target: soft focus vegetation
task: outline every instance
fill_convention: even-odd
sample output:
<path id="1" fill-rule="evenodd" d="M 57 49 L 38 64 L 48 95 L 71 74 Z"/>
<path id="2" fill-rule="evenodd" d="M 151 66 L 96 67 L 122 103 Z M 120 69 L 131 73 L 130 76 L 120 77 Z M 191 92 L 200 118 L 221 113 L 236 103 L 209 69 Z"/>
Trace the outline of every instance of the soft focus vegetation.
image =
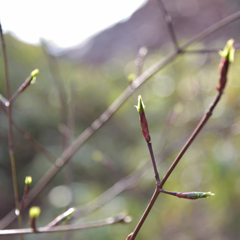
<path id="1" fill-rule="evenodd" d="M 218 82 L 220 57 L 216 52 L 211 54 L 183 55 L 156 74 L 130 97 L 111 119 L 84 144 L 71 159 L 69 165 L 60 171 L 30 206 L 41 206 L 41 213 L 36 226 L 44 226 L 69 207 L 78 207 L 96 198 L 119 180 L 132 172 L 146 161 L 150 161 L 147 147 L 142 135 L 138 120 L 138 114 L 133 106 L 137 104 L 137 97 L 140 93 L 144 100 L 154 152 L 162 157 L 157 159 L 159 166 L 159 173 L 162 177 L 206 110 L 216 93 L 215 86 Z M 239 94 L 240 90 L 239 72 L 240 54 L 236 53 L 235 61 L 230 68 L 229 81 L 224 95 L 212 117 L 185 155 L 165 186 L 166 190 L 184 192 L 197 191 L 214 192 L 215 196 L 209 199 L 191 201 L 161 194 L 158 200 L 139 234 L 138 239 L 164 239 L 195 240 L 210 239 L 214 240 L 231 239 L 238 239 L 240 235 L 239 225 L 240 221 L 239 199 L 240 195 L 240 150 L 239 146 L 240 138 Z M 34 69 L 38 68 L 40 72 L 35 83 L 17 98 L 13 106 L 13 119 L 56 157 L 60 156 L 64 147 L 64 141 L 62 120 L 65 121 L 69 112 L 74 117 L 75 125 L 73 135 L 74 139 L 99 116 L 128 85 L 128 75 L 135 72 L 134 59 L 129 63 L 119 59 L 97 66 L 86 66 L 67 61 L 61 58 L 57 59 L 61 80 L 65 90 L 64 100 L 68 110 L 64 112 L 59 96 L 58 84 L 54 81 L 50 71 L 48 58 L 42 47 L 30 46 L 16 40 L 10 35 L 5 35 L 9 64 L 9 71 L 12 95 Z M 68 233 L 68 239 L 82 239 L 113 240 L 124 239 L 135 227 L 153 192 L 155 183 L 153 171 L 150 167 L 139 182 L 96 211 L 82 218 L 75 220 L 75 222 L 86 222 L 113 216 L 125 210 L 134 218 L 130 224 L 122 224 Z M 23 192 L 25 176 L 32 176 L 34 185 L 52 164 L 42 154 L 35 151 L 15 129 L 14 131 L 14 148 L 15 146 L 20 196 Z M 2 219 L 14 206 L 12 180 L 7 141 L 8 126 L 6 114 L 0 111 L 0 200 L 1 204 L 0 213 Z M 65 233 L 52 233 L 48 235 L 28 235 L 23 239 L 64 239 Z M 164 57 L 164 53 L 159 51 L 148 55 L 144 64 L 144 69 Z M 5 97 L 5 87 L 2 52 L 0 59 L 0 93 Z M 24 227 L 28 226 L 28 208 L 23 214 Z M 17 239 L 17 237 L 4 237 L 1 239 Z M 17 227 L 15 222 L 10 228 Z M 170 149 L 162 156 L 165 149 Z M 224 43 L 220 47 L 224 47 Z"/>

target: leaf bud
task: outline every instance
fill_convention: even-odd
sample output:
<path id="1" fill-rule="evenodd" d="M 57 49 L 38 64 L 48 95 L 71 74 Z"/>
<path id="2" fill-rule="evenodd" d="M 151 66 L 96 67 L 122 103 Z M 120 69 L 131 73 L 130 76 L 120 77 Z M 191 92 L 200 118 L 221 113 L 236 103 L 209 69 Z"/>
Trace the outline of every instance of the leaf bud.
<path id="1" fill-rule="evenodd" d="M 136 107 L 140 117 L 139 120 L 142 131 L 142 133 L 146 141 L 149 142 L 151 139 L 149 133 L 148 124 L 145 114 L 144 109 L 145 111 L 145 107 L 141 97 L 141 95 L 139 95 L 138 98 L 138 105 L 134 107 Z"/>

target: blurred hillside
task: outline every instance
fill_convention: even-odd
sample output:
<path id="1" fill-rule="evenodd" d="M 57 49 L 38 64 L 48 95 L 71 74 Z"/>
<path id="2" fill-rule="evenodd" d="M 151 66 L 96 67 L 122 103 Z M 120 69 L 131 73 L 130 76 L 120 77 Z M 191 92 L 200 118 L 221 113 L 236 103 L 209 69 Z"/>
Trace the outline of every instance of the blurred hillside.
<path id="1" fill-rule="evenodd" d="M 160 8 L 157 0 L 149 0 L 145 5 L 138 10 L 127 20 L 121 22 L 97 34 L 81 45 L 65 52 L 64 57 L 76 60 L 81 63 L 94 64 L 100 64 L 103 62 L 110 61 L 115 58 L 121 58 L 129 60 L 135 57 L 140 47 L 145 46 L 152 52 L 158 50 L 164 50 L 166 46 L 171 40 L 164 19 L 163 13 Z M 164 2 L 167 10 L 172 17 L 173 23 L 177 38 L 181 42 L 205 29 L 207 27 L 240 9 L 240 2 L 235 0 L 226 1 L 206 0 L 180 0 L 178 1 L 170 0 Z M 216 40 L 223 41 L 228 41 L 224 37 L 222 33 L 226 36 L 230 36 L 238 41 L 240 38 L 237 30 L 240 26 L 239 22 L 226 26 L 221 33 L 219 31 L 213 34 L 203 42 L 209 46 L 216 44 Z M 81 29 L 78 30 L 81 34 Z"/>
<path id="2" fill-rule="evenodd" d="M 150 8 L 159 13 L 154 1 L 150 1 L 129 19 L 93 37 L 91 47 L 86 49 L 86 54 L 81 53 L 81 48 L 72 50 L 60 57 L 49 56 L 42 46 L 33 46 L 22 43 L 9 34 L 5 35 L 12 95 L 35 68 L 39 68 L 40 72 L 35 83 L 19 96 L 13 105 L 13 120 L 26 131 L 54 156 L 59 158 L 66 144 L 66 125 L 71 121 L 70 142 L 82 133 L 117 97 L 129 84 L 127 76 L 135 71 L 135 57 L 140 46 L 147 45 L 150 51 L 144 63 L 144 70 L 159 60 L 164 58 L 173 48 L 162 16 L 158 17 L 143 12 Z M 216 93 L 215 87 L 218 81 L 220 56 L 216 53 L 193 55 L 182 55 L 156 74 L 131 96 L 108 122 L 93 135 L 74 155 L 67 166 L 58 173 L 31 205 L 40 205 L 42 212 L 37 226 L 44 226 L 69 206 L 80 207 L 97 197 L 120 180 L 132 173 L 146 162 L 150 162 L 148 150 L 141 133 L 137 111 L 133 106 L 137 104 L 137 96 L 141 94 L 146 105 L 146 113 L 152 138 L 153 148 L 159 164 L 159 172 L 162 177 L 208 107 Z M 235 240 L 240 238 L 240 210 L 239 206 L 240 190 L 240 148 L 239 81 L 240 61 L 238 51 L 230 70 L 228 86 L 222 99 L 212 117 L 173 173 L 166 185 L 166 190 L 186 192 L 191 191 L 213 191 L 216 195 L 210 199 L 192 201 L 161 195 L 140 232 L 138 239 L 223 240 Z M 133 222 L 127 225 L 117 225 L 81 231 L 72 232 L 68 239 L 104 240 L 123 239 L 133 230 L 147 205 L 154 189 L 155 184 L 151 166 L 145 168 L 143 176 L 129 188 L 101 208 L 86 216 L 75 220 L 73 223 L 91 221 L 115 215 L 126 209 L 133 218 Z M 181 42 L 225 16 L 240 9 L 236 1 L 226 7 L 226 1 L 198 1 L 199 8 L 196 15 L 180 17 L 173 1 L 166 1 L 166 6 L 172 15 L 178 38 Z M 53 164 L 40 152 L 35 150 L 15 128 L 14 136 L 20 196 L 23 192 L 25 176 L 31 175 L 33 179 L 33 187 Z M 14 207 L 11 170 L 8 150 L 8 125 L 6 115 L 0 110 L 0 220 Z M 204 42 L 198 43 L 195 48 L 200 49 L 207 47 L 222 48 L 228 38 L 236 37 L 236 45 L 240 42 L 237 29 L 240 23 L 237 21 L 215 33 Z M 141 25 L 144 30 L 145 24 L 153 26 L 158 25 L 164 32 L 156 30 L 156 38 L 149 38 L 147 34 L 141 35 L 141 31 L 136 28 Z M 25 239 L 65 239 L 65 233 L 53 233 L 50 235 L 44 234 L 24 236 Z M 0 93 L 6 97 L 2 53 L 0 50 Z M 23 214 L 23 226 L 28 227 L 28 207 Z M 135 24 L 131 27 L 128 32 L 124 30 L 128 23 Z M 8 227 L 13 228 L 18 226 L 15 222 Z M 18 239 L 14 237 L 3 237 L 2 239 Z M 138 37 L 129 34 L 139 32 Z M 117 34 L 113 31 L 124 28 Z M 155 32 L 148 27 L 149 34 Z M 150 22 L 155 18 L 155 23 Z M 123 50 L 124 45 L 128 50 Z"/>

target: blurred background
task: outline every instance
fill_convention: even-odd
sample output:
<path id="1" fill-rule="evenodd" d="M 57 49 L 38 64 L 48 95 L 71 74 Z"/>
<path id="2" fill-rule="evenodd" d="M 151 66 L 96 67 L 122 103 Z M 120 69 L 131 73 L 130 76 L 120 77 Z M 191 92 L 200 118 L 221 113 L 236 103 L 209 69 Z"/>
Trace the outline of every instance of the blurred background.
<path id="1" fill-rule="evenodd" d="M 30 133 L 32 137 L 56 158 L 60 156 L 65 148 L 91 124 L 117 97 L 129 85 L 128 74 L 136 73 L 135 59 L 140 48 L 144 46 L 149 50 L 144 62 L 143 71 L 175 50 L 157 0 L 148 0 L 131 6 L 128 14 L 113 20 L 109 16 L 109 24 L 90 31 L 83 43 L 82 34 L 83 28 L 87 29 L 114 9 L 113 5 L 92 3 L 92 8 L 85 8 L 85 2 L 78 2 L 79 9 L 88 13 L 84 26 L 77 29 L 75 20 L 71 19 L 73 25 L 63 26 L 57 19 L 57 15 L 67 21 L 66 11 L 77 15 L 76 6 L 70 3 L 60 11 L 52 5 L 42 2 L 38 9 L 29 10 L 27 32 L 38 32 L 38 28 L 34 29 L 35 19 L 44 19 L 44 13 L 51 13 L 52 19 L 48 24 L 52 26 L 52 33 L 60 27 L 63 37 L 75 31 L 79 34 L 71 43 L 64 44 L 50 36 L 41 35 L 41 42 L 37 35 L 34 40 L 28 40 L 7 26 L 7 18 L 1 13 L 2 26 L 5 31 L 5 39 L 8 57 L 10 85 L 12 95 L 35 68 L 39 68 L 38 80 L 18 97 L 13 106 L 13 120 L 22 129 Z M 159 166 L 159 172 L 161 179 L 215 96 L 219 73 L 220 56 L 216 53 L 182 55 L 152 77 L 131 96 L 106 124 L 97 131 L 72 157 L 69 163 L 59 172 L 30 206 L 37 205 L 41 207 L 41 214 L 36 225 L 44 226 L 68 208 L 73 206 L 89 210 L 85 205 L 96 198 L 115 184 L 120 181 L 119 187 L 123 187 L 123 179 L 127 179 L 128 187 L 117 196 L 97 210 L 72 220 L 72 224 L 97 220 L 116 215 L 125 210 L 134 219 L 128 224 L 119 224 L 105 227 L 65 233 L 55 233 L 24 236 L 24 239 L 117 239 L 123 239 L 134 230 L 151 197 L 155 187 L 155 182 L 149 158 L 149 153 L 140 129 L 137 110 L 132 106 L 137 105 L 137 96 L 141 94 L 144 101 L 154 150 Z M 240 238 L 240 171 L 239 150 L 240 134 L 239 98 L 240 84 L 239 80 L 240 62 L 238 51 L 235 60 L 230 69 L 227 88 L 212 117 L 187 152 L 165 185 L 165 190 L 182 192 L 197 191 L 210 191 L 216 194 L 213 198 L 194 201 L 181 199 L 161 194 L 136 239 L 220 240 Z M 179 44 L 183 44 L 190 38 L 225 17 L 240 10 L 240 2 L 236 0 L 223 1 L 219 0 L 171 0 L 163 2 L 172 17 L 173 25 Z M 23 193 L 25 176 L 33 176 L 33 187 L 51 166 L 52 162 L 25 140 L 18 130 L 14 127 L 14 141 L 20 197 Z M 1 105 L 0 118 L 0 220 L 14 207 L 14 201 L 10 161 L 8 151 L 8 121 Z M 229 38 L 234 38 L 237 45 L 240 41 L 240 19 L 221 29 L 195 45 L 190 49 L 222 49 Z M 0 93 L 6 97 L 2 49 L 0 55 Z M 28 227 L 28 207 L 23 213 L 23 227 Z M 15 13 L 28 10 L 29 4 L 14 7 Z M 17 223 L 13 222 L 8 228 L 17 228 Z M 17 237 L 1 237 L 1 239 L 17 239 Z M 129 2 L 122 7 L 127 9 Z M 4 3 L 0 9 L 4 12 Z"/>

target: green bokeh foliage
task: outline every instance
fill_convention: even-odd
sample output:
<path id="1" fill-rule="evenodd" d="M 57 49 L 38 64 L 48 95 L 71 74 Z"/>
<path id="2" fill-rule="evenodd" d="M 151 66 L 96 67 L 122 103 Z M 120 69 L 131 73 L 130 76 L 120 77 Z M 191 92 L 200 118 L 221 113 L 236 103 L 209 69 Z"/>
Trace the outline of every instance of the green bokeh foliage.
<path id="1" fill-rule="evenodd" d="M 70 206 L 78 207 L 92 200 L 134 170 L 149 157 L 147 147 L 142 135 L 138 120 L 138 114 L 133 106 L 137 104 L 137 97 L 140 93 L 144 100 L 153 147 L 156 154 L 178 142 L 167 158 L 159 158 L 159 173 L 162 177 L 206 110 L 216 93 L 215 86 L 218 82 L 220 57 L 217 53 L 197 55 L 183 55 L 156 74 L 130 97 L 111 119 L 71 157 L 73 200 Z M 239 203 L 240 191 L 240 150 L 239 146 L 240 135 L 239 94 L 240 87 L 239 76 L 239 57 L 236 53 L 235 61 L 230 68 L 229 79 L 226 90 L 212 117 L 187 152 L 165 185 L 166 190 L 183 192 L 198 191 L 210 191 L 215 193 L 214 198 L 192 201 L 161 194 L 140 233 L 138 239 L 238 239 L 240 235 L 239 225 L 240 217 Z M 9 62 L 9 71 L 12 94 L 36 67 L 40 72 L 35 83 L 16 99 L 13 109 L 13 118 L 21 127 L 25 129 L 56 157 L 61 155 L 63 148 L 63 137 L 59 130 L 61 122 L 61 105 L 56 84 L 52 79 L 47 59 L 42 47 L 28 45 L 20 42 L 7 33 L 5 37 Z M 74 139 L 97 118 L 128 85 L 127 75 L 134 71 L 134 61 L 128 63 L 121 60 L 116 64 L 104 64 L 100 66 L 88 66 L 76 64 L 58 57 L 60 73 L 66 95 L 65 99 L 69 111 L 74 111 L 75 121 Z M 142 214 L 153 192 L 155 183 L 152 169 L 150 169 L 135 186 L 125 191 L 100 209 L 77 221 L 82 222 L 100 219 L 115 215 L 126 209 L 133 218 L 132 223 L 80 231 L 70 233 L 73 239 L 122 240 L 133 230 Z M 40 153 L 36 152 L 22 137 L 18 132 L 14 130 L 14 141 L 20 193 L 23 192 L 25 176 L 33 176 L 33 186 L 50 167 L 51 163 Z M 1 204 L 0 213 L 2 218 L 14 206 L 10 164 L 7 146 L 7 117 L 0 111 L 0 185 L 1 191 L 0 200 Z M 32 204 L 41 206 L 41 212 L 37 226 L 45 225 L 58 215 L 65 211 L 66 207 L 58 208 L 50 203 L 48 196 L 53 187 L 66 184 L 66 172 L 63 168 Z M 163 57 L 159 51 L 149 55 L 144 65 L 144 70 Z M 0 93 L 5 96 L 5 91 L 2 52 L 0 58 Z M 28 235 L 24 239 L 47 239 L 48 235 Z M 71 91 L 73 85 L 76 106 L 73 110 Z M 54 239 L 61 239 L 64 234 L 56 233 L 50 235 Z M 23 214 L 24 226 L 27 227 L 27 211 Z"/>

